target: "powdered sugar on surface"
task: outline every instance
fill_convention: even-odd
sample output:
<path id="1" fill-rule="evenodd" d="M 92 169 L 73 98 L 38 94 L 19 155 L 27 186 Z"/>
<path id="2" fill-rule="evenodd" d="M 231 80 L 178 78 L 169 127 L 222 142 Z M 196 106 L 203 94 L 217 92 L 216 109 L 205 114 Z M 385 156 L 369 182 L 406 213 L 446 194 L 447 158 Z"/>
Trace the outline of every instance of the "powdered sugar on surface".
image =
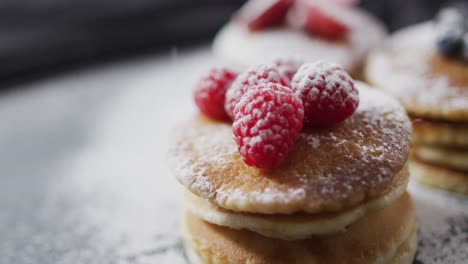
<path id="1" fill-rule="evenodd" d="M 444 112 L 457 111 L 465 111 L 468 107 L 468 91 L 467 87 L 458 87 L 451 85 L 446 76 L 429 77 L 430 71 L 429 59 L 435 51 L 435 44 L 436 30 L 432 23 L 427 22 L 403 30 L 397 33 L 381 51 L 371 56 L 367 70 L 367 76 L 371 82 L 400 99 L 411 112 L 414 109 L 433 109 L 428 111 L 440 111 Z"/>
<path id="2" fill-rule="evenodd" d="M 429 263 L 434 264 L 460 264 L 465 263 L 468 258 L 468 200 L 465 196 L 434 189 L 420 185 L 416 182 L 410 182 L 408 190 L 411 193 L 417 217 L 419 227 L 418 238 L 418 247 L 414 263 L 417 264 Z"/>

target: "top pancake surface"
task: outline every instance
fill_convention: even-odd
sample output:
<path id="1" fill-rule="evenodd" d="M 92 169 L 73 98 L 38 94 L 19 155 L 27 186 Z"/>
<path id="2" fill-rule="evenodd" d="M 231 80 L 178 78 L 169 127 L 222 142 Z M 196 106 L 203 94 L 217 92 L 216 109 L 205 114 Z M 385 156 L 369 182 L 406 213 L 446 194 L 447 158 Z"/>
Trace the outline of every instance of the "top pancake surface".
<path id="1" fill-rule="evenodd" d="M 422 23 L 397 32 L 382 49 L 370 56 L 366 70 L 366 76 L 369 82 L 397 97 L 404 105 L 409 113 L 417 117 L 421 117 L 462 122 L 468 122 L 468 64 L 452 59 L 447 59 L 437 54 L 435 47 L 436 29 L 431 23 Z"/>
<path id="2" fill-rule="evenodd" d="M 290 57 L 299 59 L 303 61 L 311 61 L 320 60 L 338 63 L 348 71 L 353 71 L 362 64 L 369 51 L 382 42 L 386 35 L 385 27 L 376 19 L 367 12 L 356 8 L 343 8 L 336 10 L 326 10 L 332 15 L 339 18 L 350 28 L 347 37 L 344 41 L 332 41 L 317 37 L 293 26 L 273 27 L 254 32 L 249 32 L 246 26 L 236 21 L 229 22 L 217 35 L 213 44 L 214 51 L 217 56 L 231 63 L 241 66 L 260 64 L 280 58 Z"/>
<path id="3" fill-rule="evenodd" d="M 360 95 L 360 104 L 354 115 L 342 123 L 330 129 L 309 128 L 303 130 L 283 165 L 273 170 L 263 170 L 245 165 L 240 156 L 233 138 L 231 124 L 211 121 L 201 117 L 190 120 L 178 128 L 170 155 L 170 159 L 179 181 L 192 192 L 223 208 L 234 211 L 271 214 L 288 214 L 298 212 L 316 213 L 338 211 L 357 205 L 367 199 L 378 196 L 391 184 L 395 176 L 404 166 L 408 156 L 411 143 L 411 126 L 410 121 L 403 108 L 397 101 L 378 91 L 368 88 L 364 83 L 356 82 Z"/>

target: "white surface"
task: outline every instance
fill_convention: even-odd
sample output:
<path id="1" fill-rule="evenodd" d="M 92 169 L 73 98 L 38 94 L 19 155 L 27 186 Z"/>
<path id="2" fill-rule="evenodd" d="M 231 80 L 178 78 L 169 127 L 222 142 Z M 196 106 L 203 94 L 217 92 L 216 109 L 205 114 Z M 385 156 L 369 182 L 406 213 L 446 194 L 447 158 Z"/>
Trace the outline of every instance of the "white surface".
<path id="1" fill-rule="evenodd" d="M 195 112 L 191 99 L 193 82 L 214 62 L 207 48 L 179 55 L 175 53 L 84 71 L 30 84 L 31 88 L 0 97 L 0 164 L 3 186 L 0 198 L 0 263 L 184 263 L 178 229 L 179 189 L 166 164 L 166 153 L 171 126 Z M 418 257 L 423 263 L 464 263 L 468 257 L 468 204 L 467 199 L 412 185 L 410 189 L 415 199 L 420 225 L 422 241 Z M 15 214 L 4 214 L 10 210 Z"/>
<path id="2" fill-rule="evenodd" d="M 211 65 L 212 59 L 206 49 L 180 57 L 174 50 L 166 55 L 132 61 L 127 63 L 71 73 L 20 87 L 17 93 L 5 95 L 0 99 L 0 118 L 2 125 L 0 132 L 0 165 L 2 169 L 0 195 L 0 263 L 148 263 L 184 263 L 178 244 L 178 187 L 165 162 L 170 128 L 177 122 L 194 113 L 192 102 L 192 85 L 197 77 Z"/>

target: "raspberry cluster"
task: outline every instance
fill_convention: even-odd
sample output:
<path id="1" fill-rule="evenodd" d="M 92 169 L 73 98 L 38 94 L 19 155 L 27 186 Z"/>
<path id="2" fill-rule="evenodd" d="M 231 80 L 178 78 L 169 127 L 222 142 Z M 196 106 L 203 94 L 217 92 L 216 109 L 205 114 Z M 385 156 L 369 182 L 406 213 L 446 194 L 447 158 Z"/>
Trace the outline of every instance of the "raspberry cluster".
<path id="1" fill-rule="evenodd" d="M 278 166 L 286 160 L 288 153 L 296 141 L 303 126 L 328 127 L 343 121 L 354 113 L 359 103 L 358 92 L 351 77 L 338 65 L 320 62 L 302 64 L 293 60 L 278 60 L 271 64 L 251 67 L 237 75 L 233 71 L 223 68 L 217 68 L 212 70 L 198 82 L 194 96 L 197 105 L 203 114 L 214 119 L 223 120 L 230 116 L 233 121 L 233 128 L 234 138 L 237 144 L 239 153 L 247 165 L 266 169 Z"/>

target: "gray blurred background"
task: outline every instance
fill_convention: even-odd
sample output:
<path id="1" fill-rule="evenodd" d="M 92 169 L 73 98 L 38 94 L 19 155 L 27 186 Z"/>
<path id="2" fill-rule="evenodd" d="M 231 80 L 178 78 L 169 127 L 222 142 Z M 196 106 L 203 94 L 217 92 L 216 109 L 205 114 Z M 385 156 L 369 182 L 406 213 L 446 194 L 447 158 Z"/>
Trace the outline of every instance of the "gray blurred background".
<path id="1" fill-rule="evenodd" d="M 11 1 L 0 1 L 0 84 L 3 89 L 16 81 L 23 81 L 76 67 L 119 58 L 123 58 L 137 54 L 159 51 L 176 46 L 186 46 L 209 41 L 220 27 L 245 0 L 145 0 L 123 1 L 97 0 L 9 0 Z M 431 18 L 440 7 L 451 2 L 439 0 L 363 0 L 360 5 L 369 10 L 385 22 L 390 30 Z"/>

